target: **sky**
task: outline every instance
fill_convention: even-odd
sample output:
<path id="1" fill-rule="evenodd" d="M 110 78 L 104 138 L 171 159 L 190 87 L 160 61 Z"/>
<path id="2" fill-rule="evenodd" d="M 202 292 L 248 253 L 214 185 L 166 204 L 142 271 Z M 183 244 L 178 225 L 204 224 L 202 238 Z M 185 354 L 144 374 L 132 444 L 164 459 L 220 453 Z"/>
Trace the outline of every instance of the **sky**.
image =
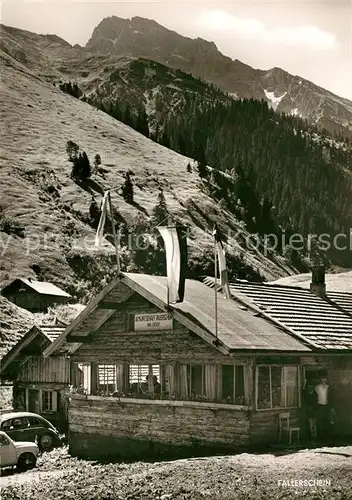
<path id="1" fill-rule="evenodd" d="M 154 20 L 166 27 L 191 38 L 201 37 L 210 41 L 214 41 L 221 52 L 233 59 L 237 59 L 256 68 L 265 69 L 280 67 L 293 74 L 301 76 L 341 96 L 352 100 L 352 0 L 318 0 L 236 1 L 229 2 L 181 1 L 160 0 L 156 2 L 127 0 L 119 2 L 114 1 L 48 0 L 33 1 L 29 0 L 1 0 L 1 23 L 43 34 L 52 33 L 56 34 L 72 44 L 85 45 L 90 37 L 95 26 L 105 17 L 113 15 L 124 18 L 139 16 Z"/>

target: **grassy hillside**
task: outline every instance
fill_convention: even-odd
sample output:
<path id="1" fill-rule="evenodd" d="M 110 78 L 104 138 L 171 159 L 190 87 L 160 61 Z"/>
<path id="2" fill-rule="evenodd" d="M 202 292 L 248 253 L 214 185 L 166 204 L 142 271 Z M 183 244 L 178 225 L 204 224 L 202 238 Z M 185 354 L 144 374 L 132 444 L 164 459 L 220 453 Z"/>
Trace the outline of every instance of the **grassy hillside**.
<path id="1" fill-rule="evenodd" d="M 191 157 L 229 174 L 224 181 L 215 173 L 209 181 L 203 175 L 203 188 L 214 201 L 223 201 L 223 207 L 243 221 L 249 231 L 260 235 L 275 233 L 281 241 L 282 229 L 288 234 L 300 233 L 306 238 L 309 233 L 333 235 L 346 232 L 350 226 L 352 181 L 351 168 L 351 145 L 320 134 L 297 116 L 289 117 L 276 113 L 263 102 L 235 100 L 204 82 L 178 70 L 148 60 L 89 52 L 85 49 L 71 46 L 57 37 L 40 35 L 0 25 L 3 50 L 48 82 L 67 86 L 69 82 L 77 82 L 86 99 L 119 120 L 183 155 Z M 348 253 L 331 249 L 324 257 L 326 262 L 348 267 L 350 262 Z M 299 256 L 293 256 L 290 263 L 304 272 L 307 268 L 301 261 L 307 257 L 307 252 Z M 275 207 L 275 213 L 268 214 L 271 207 Z M 80 144 L 85 150 L 89 146 Z M 189 183 L 194 183 L 190 175 Z"/>
<path id="2" fill-rule="evenodd" d="M 108 244 L 98 251 L 94 247 L 94 230 L 87 222 L 90 202 L 93 194 L 100 201 L 103 190 L 122 185 L 124 171 L 131 170 L 135 173 L 135 205 L 128 204 L 115 191 L 112 196 L 114 206 L 128 227 L 132 225 L 136 216 L 142 213 L 149 215 L 155 205 L 160 187 L 164 190 L 168 211 L 192 227 L 191 254 L 199 257 L 209 254 L 210 244 L 209 221 L 217 221 L 224 231 L 237 229 L 242 226 L 231 214 L 222 209 L 200 189 L 198 173 L 188 172 L 186 167 L 190 160 L 155 143 L 104 113 L 64 93 L 30 73 L 26 68 L 4 53 L 2 59 L 1 135 L 2 139 L 0 182 L 2 214 L 10 221 L 1 234 L 2 250 L 0 285 L 19 275 L 35 276 L 52 281 L 70 292 L 77 292 L 93 282 L 99 289 L 104 283 L 105 268 L 113 271 L 113 248 Z M 94 175 L 88 185 L 80 186 L 70 178 L 71 167 L 65 149 L 67 140 L 72 140 L 81 146 L 92 160 L 96 153 L 101 154 L 105 177 Z M 254 250 L 243 255 L 247 264 L 256 269 L 268 280 L 293 272 L 280 260 L 270 260 Z M 229 239 L 229 251 L 240 254 L 246 251 L 237 241 Z"/>
<path id="3" fill-rule="evenodd" d="M 34 325 L 34 316 L 29 312 L 13 304 L 3 297 L 0 296 L 0 357 L 6 354 L 6 352 Z"/>

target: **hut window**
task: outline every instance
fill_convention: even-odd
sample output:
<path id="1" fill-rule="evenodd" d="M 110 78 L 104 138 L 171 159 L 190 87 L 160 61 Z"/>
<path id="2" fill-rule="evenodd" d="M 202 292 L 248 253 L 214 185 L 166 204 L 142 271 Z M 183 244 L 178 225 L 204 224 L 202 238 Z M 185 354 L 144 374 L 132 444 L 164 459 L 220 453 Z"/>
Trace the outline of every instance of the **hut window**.
<path id="1" fill-rule="evenodd" d="M 129 365 L 129 393 L 131 396 L 146 397 L 160 397 L 161 390 L 160 379 L 160 365 Z"/>
<path id="2" fill-rule="evenodd" d="M 283 367 L 277 366 L 273 366 L 269 369 L 271 369 L 271 398 L 272 408 L 279 408 L 285 406 L 283 398 L 284 393 L 282 385 L 283 385 Z"/>
<path id="3" fill-rule="evenodd" d="M 257 409 L 270 409 L 286 407 L 298 407 L 298 393 L 299 389 L 298 368 L 297 366 L 283 366 L 268 365 L 264 366 L 259 366 L 257 370 Z"/>
<path id="4" fill-rule="evenodd" d="M 297 407 L 299 404 L 299 374 L 297 366 L 284 366 L 285 384 L 285 389 L 286 407 Z"/>
<path id="5" fill-rule="evenodd" d="M 116 381 L 116 365 L 107 365 L 99 365 L 99 385 L 98 390 L 99 394 L 104 395 L 113 393 L 115 391 Z"/>
<path id="6" fill-rule="evenodd" d="M 191 384 L 190 382 L 191 393 L 195 396 L 199 395 L 201 396 L 205 395 L 205 391 L 204 370 L 204 366 L 200 365 L 191 365 L 190 380 Z"/>
<path id="7" fill-rule="evenodd" d="M 189 399 L 201 399 L 206 397 L 205 382 L 205 369 L 204 365 L 188 365 L 180 365 L 180 378 L 181 394 L 181 398 L 186 400 Z"/>
<path id="8" fill-rule="evenodd" d="M 222 380 L 221 397 L 222 401 L 232 403 L 239 405 L 244 405 L 245 403 L 244 373 L 244 369 L 243 365 L 222 365 Z"/>
<path id="9" fill-rule="evenodd" d="M 57 411 L 57 392 L 55 391 L 46 390 L 42 390 L 42 411 L 45 412 Z"/>

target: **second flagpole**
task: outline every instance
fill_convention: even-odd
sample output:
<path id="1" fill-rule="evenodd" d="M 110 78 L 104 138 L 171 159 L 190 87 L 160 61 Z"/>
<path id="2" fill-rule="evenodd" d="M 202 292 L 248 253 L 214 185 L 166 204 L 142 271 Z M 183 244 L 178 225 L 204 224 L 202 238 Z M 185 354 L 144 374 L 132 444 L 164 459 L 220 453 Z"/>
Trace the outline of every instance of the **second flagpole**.
<path id="1" fill-rule="evenodd" d="M 114 241 L 115 251 L 116 255 L 117 273 L 119 276 L 120 272 L 120 261 L 118 247 L 117 235 L 116 234 L 115 222 L 113 214 L 113 208 L 111 198 L 111 194 L 109 190 L 108 195 L 108 200 L 110 213 L 112 229 Z"/>
<path id="2" fill-rule="evenodd" d="M 214 274 L 214 280 L 215 300 L 215 332 L 216 340 L 218 340 L 218 323 L 217 312 L 218 314 L 217 307 L 217 302 L 218 298 L 217 293 L 217 283 L 218 279 L 217 266 L 217 243 L 216 236 L 214 233 L 214 263 L 215 267 Z"/>

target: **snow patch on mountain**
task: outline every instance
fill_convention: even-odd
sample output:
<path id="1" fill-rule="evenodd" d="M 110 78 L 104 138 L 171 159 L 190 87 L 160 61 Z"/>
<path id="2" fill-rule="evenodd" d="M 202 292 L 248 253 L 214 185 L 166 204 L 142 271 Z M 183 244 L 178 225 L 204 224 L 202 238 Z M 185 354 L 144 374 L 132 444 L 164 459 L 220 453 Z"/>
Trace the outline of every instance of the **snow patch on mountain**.
<path id="1" fill-rule="evenodd" d="M 154 117 L 155 113 L 155 101 L 156 97 L 160 90 L 160 89 L 161 88 L 157 87 L 155 88 L 151 90 L 153 91 L 144 91 L 143 95 L 145 100 L 145 111 L 148 117 Z"/>
<path id="2" fill-rule="evenodd" d="M 298 108 L 293 108 L 290 113 L 291 116 L 300 116 L 298 117 L 303 118 L 303 116 L 300 112 L 299 114 Z"/>
<path id="3" fill-rule="evenodd" d="M 276 97 L 275 96 L 275 92 L 271 92 L 265 89 L 264 88 L 264 92 L 266 97 L 269 101 L 271 106 L 274 110 L 276 110 L 281 101 L 287 94 L 287 92 L 286 92 L 280 96 Z"/>
<path id="4" fill-rule="evenodd" d="M 181 88 L 176 86 L 176 85 L 169 83 L 171 84 L 166 85 L 166 87 L 172 90 L 179 91 L 177 92 L 182 92 L 182 89 Z"/>

